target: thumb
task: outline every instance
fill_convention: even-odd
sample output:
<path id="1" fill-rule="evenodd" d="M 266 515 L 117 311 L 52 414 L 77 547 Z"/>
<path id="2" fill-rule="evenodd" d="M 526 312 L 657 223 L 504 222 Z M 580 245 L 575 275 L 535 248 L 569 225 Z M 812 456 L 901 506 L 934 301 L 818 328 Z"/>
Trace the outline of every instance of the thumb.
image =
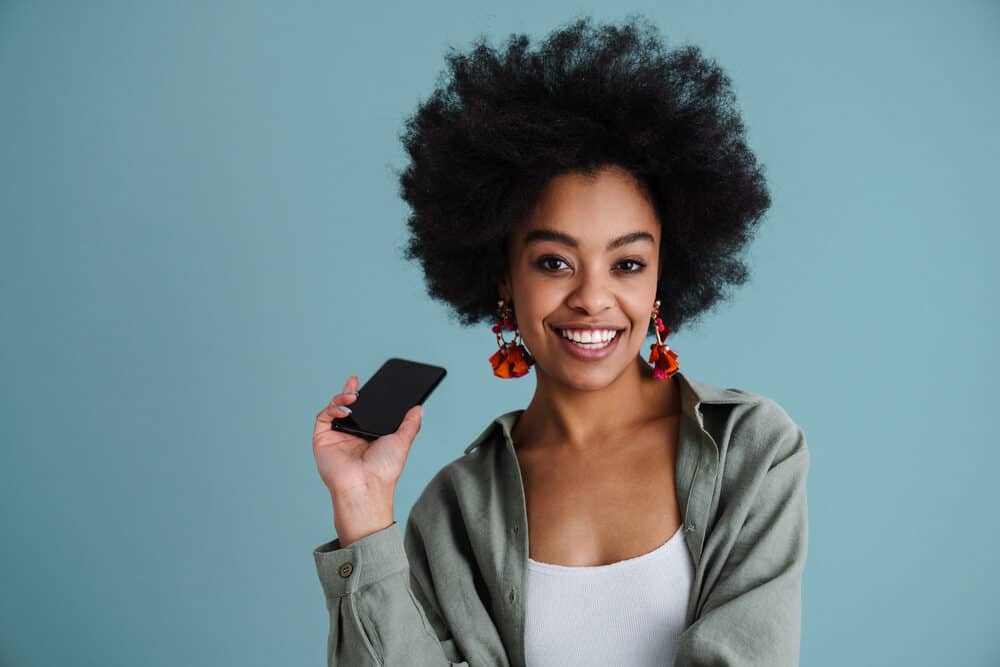
<path id="1" fill-rule="evenodd" d="M 419 404 L 408 409 L 395 433 L 399 436 L 408 444 L 412 443 L 420 429 L 422 422 L 422 405 Z"/>

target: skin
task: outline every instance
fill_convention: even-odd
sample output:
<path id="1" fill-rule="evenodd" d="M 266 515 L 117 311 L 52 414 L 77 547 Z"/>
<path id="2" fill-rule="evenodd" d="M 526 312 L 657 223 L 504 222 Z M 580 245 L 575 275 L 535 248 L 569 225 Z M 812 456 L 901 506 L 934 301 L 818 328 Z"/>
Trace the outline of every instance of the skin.
<path id="1" fill-rule="evenodd" d="M 536 390 L 530 403 L 511 431 L 524 485 L 530 536 L 530 557 L 537 561 L 573 566 L 603 565 L 647 553 L 663 544 L 681 525 L 674 478 L 681 395 L 675 379 L 657 379 L 642 354 L 649 352 L 646 333 L 656 296 L 659 262 L 660 227 L 654 211 L 640 184 L 626 171 L 612 165 L 592 177 L 578 172 L 553 178 L 531 216 L 513 230 L 508 242 L 510 265 L 497 290 L 511 304 L 522 339 L 535 360 Z M 602 360 L 579 360 L 566 351 L 552 325 L 581 320 L 606 322 L 625 327 L 617 348 Z M 526 234 L 544 227 L 577 239 L 576 248 L 553 239 L 525 244 Z M 639 239 L 608 251 L 609 241 L 634 232 L 646 232 L 652 239 Z"/>
<path id="2" fill-rule="evenodd" d="M 513 230 L 507 242 L 510 264 L 497 292 L 512 306 L 520 335 L 535 360 L 536 391 L 514 430 L 521 448 L 543 448 L 567 454 L 600 455 L 617 446 L 615 434 L 626 433 L 657 417 L 680 410 L 676 381 L 655 378 L 643 355 L 648 353 L 646 333 L 654 303 L 659 272 L 660 227 L 654 210 L 638 182 L 625 170 L 615 166 L 602 170 L 595 178 L 577 172 L 553 178 L 531 216 Z M 625 329 L 613 354 L 598 361 L 578 360 L 566 351 L 552 324 L 580 321 L 608 321 Z M 529 232 L 544 228 L 558 231 L 579 241 L 576 249 L 556 240 L 542 240 L 526 245 L 524 239 Z M 653 240 L 639 239 L 610 251 L 605 248 L 612 239 L 634 232 L 646 232 Z"/>

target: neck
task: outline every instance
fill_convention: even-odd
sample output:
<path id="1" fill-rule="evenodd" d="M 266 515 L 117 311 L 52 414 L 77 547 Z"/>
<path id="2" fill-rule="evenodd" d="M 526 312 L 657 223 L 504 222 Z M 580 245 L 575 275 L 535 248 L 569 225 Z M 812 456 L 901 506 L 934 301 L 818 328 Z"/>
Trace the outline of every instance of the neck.
<path id="1" fill-rule="evenodd" d="M 597 390 L 583 390 L 565 385 L 542 373 L 538 373 L 536 390 L 531 402 L 512 429 L 512 435 L 516 449 L 551 449 L 573 454 L 599 452 L 620 442 L 629 433 L 653 420 L 675 415 L 680 412 L 680 386 L 676 376 L 668 380 L 653 377 L 651 367 L 638 355 L 635 362 L 609 384 Z"/>

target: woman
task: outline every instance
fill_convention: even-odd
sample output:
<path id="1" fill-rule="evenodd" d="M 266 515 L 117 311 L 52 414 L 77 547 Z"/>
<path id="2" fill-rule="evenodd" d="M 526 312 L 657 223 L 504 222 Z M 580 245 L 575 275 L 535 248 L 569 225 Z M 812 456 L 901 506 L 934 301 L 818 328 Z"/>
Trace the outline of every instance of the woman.
<path id="1" fill-rule="evenodd" d="M 535 369 L 536 391 L 528 407 L 501 415 L 428 483 L 401 531 L 393 516 L 393 493 L 423 415 L 415 405 L 397 432 L 370 443 L 329 428 L 332 420 L 346 415 L 360 385 L 356 375 L 316 418 L 313 447 L 321 476 L 332 495 L 337 538 L 313 550 L 330 615 L 329 665 L 769 665 L 798 664 L 802 575 L 807 551 L 806 479 L 809 457 L 803 432 L 776 402 L 753 392 L 720 388 L 685 377 L 664 338 L 717 304 L 726 284 L 743 284 L 749 273 L 738 257 L 771 201 L 761 171 L 746 145 L 727 76 L 694 47 L 667 52 L 652 28 L 633 19 L 622 26 L 594 26 L 584 18 L 553 34 L 533 53 L 525 35 L 513 36 L 502 54 L 480 42 L 470 53 L 448 55 L 453 77 L 410 118 L 404 141 L 413 162 L 401 176 L 402 194 L 413 210 L 408 258 L 421 260 L 431 295 L 448 303 L 467 326 L 495 314 L 498 348 L 489 358 L 495 376 L 516 379 Z M 645 339 L 655 335 L 646 359 Z"/>

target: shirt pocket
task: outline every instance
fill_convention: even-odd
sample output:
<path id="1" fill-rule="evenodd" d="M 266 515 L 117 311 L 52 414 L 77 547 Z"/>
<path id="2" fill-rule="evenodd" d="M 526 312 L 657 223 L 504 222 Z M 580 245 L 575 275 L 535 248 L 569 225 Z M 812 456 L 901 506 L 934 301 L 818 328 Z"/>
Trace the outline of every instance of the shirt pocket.
<path id="1" fill-rule="evenodd" d="M 428 635 L 436 641 L 439 641 L 436 634 L 426 618 L 427 614 L 415 596 L 411 588 L 407 585 L 406 589 L 410 597 L 421 618 L 423 628 Z"/>
<path id="2" fill-rule="evenodd" d="M 352 617 L 360 631 L 361 636 L 367 651 L 374 662 L 381 667 L 385 664 L 379 657 L 375 650 L 373 638 L 369 633 L 366 621 L 370 623 L 370 619 L 358 608 L 359 598 L 355 596 L 349 598 L 345 596 L 344 601 L 348 606 Z M 365 618 L 361 619 L 364 614 Z"/>

